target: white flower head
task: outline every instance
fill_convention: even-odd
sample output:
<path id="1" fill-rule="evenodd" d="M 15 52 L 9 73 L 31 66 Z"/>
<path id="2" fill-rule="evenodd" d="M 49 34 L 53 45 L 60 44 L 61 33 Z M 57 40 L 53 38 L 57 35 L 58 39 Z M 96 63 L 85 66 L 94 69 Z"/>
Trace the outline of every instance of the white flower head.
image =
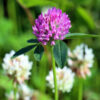
<path id="1" fill-rule="evenodd" d="M 3 60 L 3 64 L 2 65 L 6 75 L 9 75 L 10 77 L 13 76 L 17 82 L 18 81 L 20 83 L 21 83 L 25 80 L 29 79 L 29 75 L 32 73 L 30 71 L 32 67 L 32 62 L 30 62 L 28 56 L 24 55 L 24 54 L 17 57 L 13 59 L 10 58 L 14 55 L 15 51 L 12 50 L 9 54 L 6 54 Z"/>
<path id="2" fill-rule="evenodd" d="M 58 90 L 64 92 L 70 92 L 73 86 L 74 80 L 74 73 L 70 70 L 72 69 L 70 69 L 65 66 L 63 69 L 59 68 L 56 68 L 56 72 L 57 82 Z M 46 78 L 46 79 L 48 82 L 49 87 L 53 89 L 54 92 L 54 81 L 53 77 L 53 73 L 52 69 L 49 73 L 49 74 Z"/>
<path id="3" fill-rule="evenodd" d="M 14 91 L 9 92 L 11 93 L 7 93 L 5 94 L 8 100 L 14 100 L 15 96 L 14 98 Z M 16 100 L 19 100 L 19 93 L 17 91 L 16 96 Z"/>
<path id="4" fill-rule="evenodd" d="M 71 53 L 68 53 L 69 58 L 68 58 L 67 62 L 68 60 L 68 64 L 72 69 L 76 70 L 74 69 L 78 70 L 75 72 L 79 74 L 78 75 L 84 78 L 86 77 L 86 75 L 90 76 L 91 74 L 90 70 L 88 69 L 91 68 L 93 66 L 94 58 L 93 50 L 90 48 L 88 48 L 88 46 L 84 44 L 82 44 L 78 46 L 71 52 L 70 50 L 67 51 Z"/>
<path id="5" fill-rule="evenodd" d="M 33 94 L 33 90 L 28 87 L 25 83 L 23 83 L 19 85 L 17 89 L 16 98 L 16 100 L 31 100 Z M 13 89 L 10 93 L 6 93 L 6 98 L 7 96 L 8 100 L 14 100 L 15 96 L 14 98 L 14 93 Z"/>
<path id="6" fill-rule="evenodd" d="M 31 100 L 33 94 L 33 90 L 28 87 L 25 83 L 21 84 L 20 84 L 19 88 L 19 92 L 21 96 L 22 99 L 23 97 L 23 100 Z"/>

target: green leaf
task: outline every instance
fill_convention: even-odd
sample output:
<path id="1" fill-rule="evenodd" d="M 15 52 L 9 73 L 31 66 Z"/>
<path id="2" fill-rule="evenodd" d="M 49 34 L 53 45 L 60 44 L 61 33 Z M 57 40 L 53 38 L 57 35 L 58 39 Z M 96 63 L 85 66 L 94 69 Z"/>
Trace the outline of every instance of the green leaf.
<path id="1" fill-rule="evenodd" d="M 84 38 L 95 37 L 99 37 L 100 39 L 100 35 L 94 35 L 82 33 L 69 33 L 65 36 L 66 38 L 64 39 L 75 39 L 80 38 L 78 39 Z"/>
<path id="2" fill-rule="evenodd" d="M 65 64 L 67 56 L 67 45 L 62 41 L 58 41 L 54 47 L 53 51 L 56 63 L 57 63 L 59 67 L 63 67 Z"/>
<path id="3" fill-rule="evenodd" d="M 42 57 L 44 50 L 44 49 L 42 45 L 38 45 L 35 50 L 34 53 L 34 58 L 38 61 L 40 61 Z"/>
<path id="4" fill-rule="evenodd" d="M 32 45 L 25 47 L 21 49 L 14 54 L 12 58 L 14 58 L 18 56 L 27 52 L 35 47 L 37 45 Z"/>
<path id="5" fill-rule="evenodd" d="M 38 43 L 40 42 L 36 39 L 31 39 L 26 42 L 30 43 Z"/>
<path id="6" fill-rule="evenodd" d="M 48 0 L 18 0 L 18 2 L 24 6 L 30 8 L 28 7 L 41 6 L 53 6 L 57 7 L 57 5 L 54 1 Z"/>

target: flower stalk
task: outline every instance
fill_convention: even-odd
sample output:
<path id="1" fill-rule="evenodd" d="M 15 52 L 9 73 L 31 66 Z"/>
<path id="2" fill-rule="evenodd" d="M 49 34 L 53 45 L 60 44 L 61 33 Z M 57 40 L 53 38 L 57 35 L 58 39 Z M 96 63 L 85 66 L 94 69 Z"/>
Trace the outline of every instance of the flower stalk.
<path id="1" fill-rule="evenodd" d="M 78 100 L 82 100 L 83 96 L 83 81 L 80 77 L 79 79 L 79 89 L 78 93 L 79 91 L 78 96 Z"/>
<path id="2" fill-rule="evenodd" d="M 17 92 L 17 85 L 18 84 L 14 83 L 14 100 L 17 100 L 16 96 Z"/>
<path id="3" fill-rule="evenodd" d="M 55 95 L 55 100 L 58 100 L 58 93 L 57 82 L 56 73 L 55 60 L 53 54 L 53 47 L 52 45 L 51 51 L 51 55 L 52 63 L 53 71 L 54 83 Z"/>

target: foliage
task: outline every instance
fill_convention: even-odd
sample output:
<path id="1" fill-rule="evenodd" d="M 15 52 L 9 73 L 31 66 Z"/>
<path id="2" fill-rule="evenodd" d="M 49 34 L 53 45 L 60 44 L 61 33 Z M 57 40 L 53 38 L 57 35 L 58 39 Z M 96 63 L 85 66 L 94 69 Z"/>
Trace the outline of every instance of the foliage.
<path id="1" fill-rule="evenodd" d="M 37 45 L 38 44 L 38 43 L 35 37 L 32 33 L 32 29 L 31 26 L 32 26 L 29 21 L 30 15 L 31 17 L 30 13 L 34 16 L 33 19 L 37 17 L 40 13 L 41 12 L 43 7 L 50 7 L 55 6 L 62 9 L 65 12 L 67 12 L 70 18 L 72 23 L 71 34 L 66 35 L 66 39 L 62 42 L 58 43 L 54 48 L 57 52 L 54 52 L 57 65 L 61 66 L 62 67 L 66 63 L 65 61 L 67 54 L 66 52 L 67 48 L 65 45 L 67 42 L 67 46 L 68 46 L 72 49 L 77 45 L 84 42 L 94 49 L 95 57 L 95 63 L 93 69 L 93 73 L 92 77 L 87 79 L 85 84 L 84 87 L 84 96 L 85 100 L 99 100 L 100 96 L 100 88 L 99 90 L 100 84 L 100 68 L 99 70 L 100 62 L 100 39 L 90 38 L 91 36 L 93 37 L 97 37 L 96 34 L 100 35 L 99 34 L 100 30 L 100 24 L 99 26 L 100 20 L 100 14 L 99 16 L 100 9 L 100 5 L 99 7 L 100 0 L 71 0 L 15 0 L 15 2 L 12 1 L 14 0 L 8 0 L 5 4 L 5 0 L 1 0 L 0 3 L 0 66 L 1 64 L 0 71 L 0 99 L 4 100 L 3 96 L 5 95 L 5 91 L 10 91 L 12 88 L 12 80 L 9 80 L 8 77 L 4 76 L 3 72 L 2 67 L 3 58 L 5 54 L 6 53 L 13 49 L 17 51 L 21 48 L 26 46 L 28 45 L 32 45 L 32 47 L 35 51 L 31 51 L 26 54 L 30 56 L 30 58 L 33 62 L 32 74 L 29 81 L 27 81 L 28 85 L 34 89 L 35 89 L 41 92 L 41 94 L 39 98 L 41 98 L 41 100 L 49 100 L 52 95 L 51 90 L 46 86 L 46 82 L 45 78 L 51 68 L 51 59 L 50 61 L 51 56 L 49 53 L 49 46 L 47 49 L 46 54 L 44 53 L 43 55 L 43 47 L 40 45 Z M 69 94 L 66 93 L 61 95 L 61 100 L 73 100 L 73 99 L 77 100 L 76 94 L 79 92 L 77 90 L 78 86 L 78 82 L 76 79 L 75 85 L 71 93 Z M 64 60 L 62 60 L 62 53 L 64 53 Z M 59 56 L 59 59 L 56 59 L 56 56 Z M 37 92 L 36 95 L 40 95 Z M 89 37 L 87 38 L 82 38 L 84 37 Z M 33 56 L 34 52 L 36 54 Z M 35 47 L 33 48 L 34 45 L 36 45 Z M 48 92 L 49 96 L 47 94 Z M 63 96 L 64 99 L 62 99 Z M 63 46 L 64 48 L 61 47 Z M 36 62 L 39 61 L 41 62 Z"/>
<path id="2" fill-rule="evenodd" d="M 56 45 L 54 47 L 53 51 L 56 63 L 57 63 L 59 67 L 64 67 L 66 61 L 67 55 L 67 47 L 65 43 L 61 41 L 57 41 Z"/>

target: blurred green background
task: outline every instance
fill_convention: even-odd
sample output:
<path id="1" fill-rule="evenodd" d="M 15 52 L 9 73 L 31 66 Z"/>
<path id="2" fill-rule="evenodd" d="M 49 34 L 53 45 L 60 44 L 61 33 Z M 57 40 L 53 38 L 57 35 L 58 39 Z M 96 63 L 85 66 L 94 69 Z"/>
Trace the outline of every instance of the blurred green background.
<path id="1" fill-rule="evenodd" d="M 0 100 L 5 100 L 5 93 L 6 91 L 10 91 L 12 88 L 12 84 L 10 80 L 5 76 L 3 76 L 3 72 L 2 65 L 4 55 L 12 50 L 18 50 L 23 47 L 27 45 L 27 40 L 31 38 L 35 38 L 33 34 L 32 33 L 32 25 L 34 25 L 34 21 L 43 10 L 49 7 L 56 7 L 62 9 L 62 11 L 67 13 L 69 16 L 71 20 L 72 27 L 70 31 L 72 33 L 79 33 L 98 34 L 99 36 L 100 28 L 100 0 L 0 0 Z M 75 46 L 81 43 L 87 43 L 89 47 L 93 48 L 93 49 L 95 56 L 95 61 L 94 65 L 92 69 L 92 77 L 88 78 L 84 83 L 84 100 L 100 100 L 100 67 L 99 69 L 100 63 L 100 39 L 98 38 L 86 38 L 84 39 L 77 39 L 65 41 L 69 47 L 73 49 Z M 29 81 L 27 81 L 27 83 L 30 87 L 39 91 L 42 95 L 37 96 L 41 96 L 39 100 L 49 100 L 49 96 L 53 97 L 53 95 L 50 90 L 46 87 L 46 83 L 45 78 L 51 68 L 50 64 L 48 64 L 48 62 L 46 54 L 44 56 L 41 61 L 42 62 L 36 62 L 34 59 L 33 55 L 33 51 L 30 52 L 26 54 L 30 56 L 30 60 L 34 62 L 33 63 L 32 74 Z M 61 95 L 60 100 L 77 100 L 77 95 L 78 81 L 76 81 L 73 88 L 71 93 L 67 94 L 67 93 Z"/>

